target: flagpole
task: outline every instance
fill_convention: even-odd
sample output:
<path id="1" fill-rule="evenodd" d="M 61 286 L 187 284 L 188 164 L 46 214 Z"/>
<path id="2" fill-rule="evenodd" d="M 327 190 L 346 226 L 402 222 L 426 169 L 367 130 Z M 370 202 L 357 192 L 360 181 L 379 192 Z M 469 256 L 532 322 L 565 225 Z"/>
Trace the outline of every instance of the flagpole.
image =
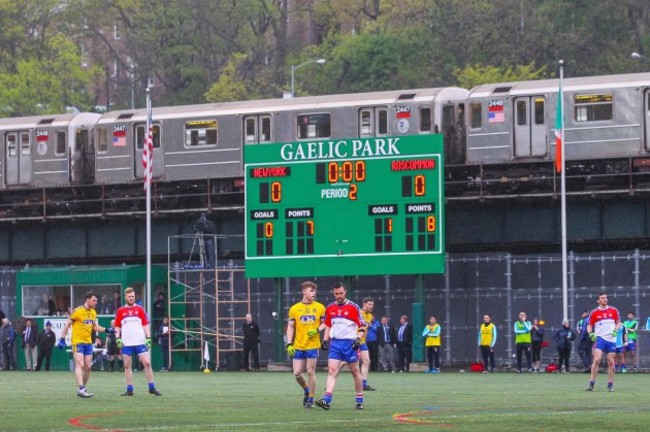
<path id="1" fill-rule="evenodd" d="M 567 148 L 564 135 L 564 109 L 562 85 L 563 79 L 563 69 L 564 61 L 559 59 L 559 82 L 558 103 L 561 104 L 559 109 L 560 117 L 559 123 L 561 126 L 561 144 L 562 148 L 561 153 L 561 231 L 562 253 L 562 287 L 563 309 L 563 319 L 568 321 L 568 277 L 567 248 L 567 228 L 566 205 L 566 183 L 565 156 Z"/>
<path id="2" fill-rule="evenodd" d="M 148 314 L 152 317 L 152 300 L 151 277 L 151 267 L 152 263 L 151 254 L 151 187 L 152 179 L 148 172 L 154 168 L 150 166 L 153 162 L 152 148 L 149 148 L 148 157 L 148 165 L 144 170 L 144 177 L 146 192 L 146 276 L 147 310 Z M 147 140 L 151 134 L 152 122 L 152 116 L 151 87 L 151 82 L 148 82 L 146 90 L 146 103 L 147 117 L 143 149 L 147 146 Z"/>

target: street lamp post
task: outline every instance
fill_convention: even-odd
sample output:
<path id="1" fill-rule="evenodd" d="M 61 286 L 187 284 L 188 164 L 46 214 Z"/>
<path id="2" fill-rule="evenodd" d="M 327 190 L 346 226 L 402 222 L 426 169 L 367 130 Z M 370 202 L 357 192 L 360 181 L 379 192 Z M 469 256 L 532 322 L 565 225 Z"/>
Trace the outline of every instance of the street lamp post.
<path id="1" fill-rule="evenodd" d="M 641 54 L 637 52 L 632 52 L 630 55 L 631 58 L 639 62 L 647 64 L 650 64 L 650 59 L 642 54 Z"/>
<path id="2" fill-rule="evenodd" d="M 292 65 L 291 68 L 291 98 L 295 98 L 295 74 L 296 70 L 305 66 L 312 63 L 316 63 L 320 65 L 324 64 L 326 60 L 322 58 L 320 59 L 313 59 L 305 62 L 296 66 L 297 65 Z"/>

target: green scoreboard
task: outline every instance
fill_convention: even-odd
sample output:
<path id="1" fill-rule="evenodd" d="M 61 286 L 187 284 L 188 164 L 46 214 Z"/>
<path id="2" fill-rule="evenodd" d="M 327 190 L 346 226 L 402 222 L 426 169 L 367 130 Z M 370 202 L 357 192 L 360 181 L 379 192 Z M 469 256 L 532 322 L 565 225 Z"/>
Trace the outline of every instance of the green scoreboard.
<path id="1" fill-rule="evenodd" d="M 246 204 L 245 251 L 247 277 L 294 277 L 444 273 L 444 205 L 443 144 L 441 135 L 391 137 L 249 145 L 245 146 L 245 194 Z"/>

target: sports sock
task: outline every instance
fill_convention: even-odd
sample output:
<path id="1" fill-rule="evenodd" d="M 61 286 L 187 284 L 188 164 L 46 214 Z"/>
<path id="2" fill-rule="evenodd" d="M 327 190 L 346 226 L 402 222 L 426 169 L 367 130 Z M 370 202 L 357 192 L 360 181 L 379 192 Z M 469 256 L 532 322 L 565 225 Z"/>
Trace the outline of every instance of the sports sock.
<path id="1" fill-rule="evenodd" d="M 127 385 L 127 391 L 133 392 L 134 388 L 133 385 Z"/>
<path id="2" fill-rule="evenodd" d="M 149 385 L 149 390 L 155 389 L 155 384 L 154 382 L 150 382 Z"/>
<path id="3" fill-rule="evenodd" d="M 364 394 L 362 393 L 357 393 L 356 396 L 356 403 L 363 403 Z"/>
<path id="4" fill-rule="evenodd" d="M 608 382 L 608 383 L 607 387 L 610 388 L 614 387 L 613 386 L 613 382 Z"/>
<path id="5" fill-rule="evenodd" d="M 367 380 L 362 380 L 362 383 L 363 387 L 367 387 Z"/>
<path id="6" fill-rule="evenodd" d="M 589 381 L 589 385 L 592 386 L 596 385 L 595 384 L 595 381 Z"/>
<path id="7" fill-rule="evenodd" d="M 79 391 L 81 391 L 85 390 L 85 385 L 81 385 L 80 387 L 79 385 Z"/>
<path id="8" fill-rule="evenodd" d="M 304 393 L 305 395 L 309 395 L 310 394 L 309 389 L 309 387 L 305 387 L 304 389 Z"/>
<path id="9" fill-rule="evenodd" d="M 333 398 L 333 394 L 331 393 L 327 393 L 327 391 L 324 395 L 323 399 L 326 403 L 330 404 Z"/>

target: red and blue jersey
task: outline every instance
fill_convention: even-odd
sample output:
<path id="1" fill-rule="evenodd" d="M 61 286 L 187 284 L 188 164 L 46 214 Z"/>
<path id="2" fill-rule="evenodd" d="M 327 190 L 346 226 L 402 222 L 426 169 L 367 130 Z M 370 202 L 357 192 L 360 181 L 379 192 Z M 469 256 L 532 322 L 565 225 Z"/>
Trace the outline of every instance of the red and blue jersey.
<path id="1" fill-rule="evenodd" d="M 350 300 L 346 300 L 343 304 L 339 304 L 335 302 L 329 304 L 325 313 L 325 323 L 330 329 L 330 338 L 335 339 L 348 339 L 353 340 L 358 337 L 357 332 L 358 328 L 365 325 L 361 315 L 359 306 Z"/>
<path id="2" fill-rule="evenodd" d="M 592 328 L 593 333 L 607 341 L 615 343 L 617 338 L 611 335 L 620 321 L 620 316 L 618 310 L 608 305 L 604 310 L 599 307 L 595 308 L 591 313 L 589 317 L 589 324 Z"/>

